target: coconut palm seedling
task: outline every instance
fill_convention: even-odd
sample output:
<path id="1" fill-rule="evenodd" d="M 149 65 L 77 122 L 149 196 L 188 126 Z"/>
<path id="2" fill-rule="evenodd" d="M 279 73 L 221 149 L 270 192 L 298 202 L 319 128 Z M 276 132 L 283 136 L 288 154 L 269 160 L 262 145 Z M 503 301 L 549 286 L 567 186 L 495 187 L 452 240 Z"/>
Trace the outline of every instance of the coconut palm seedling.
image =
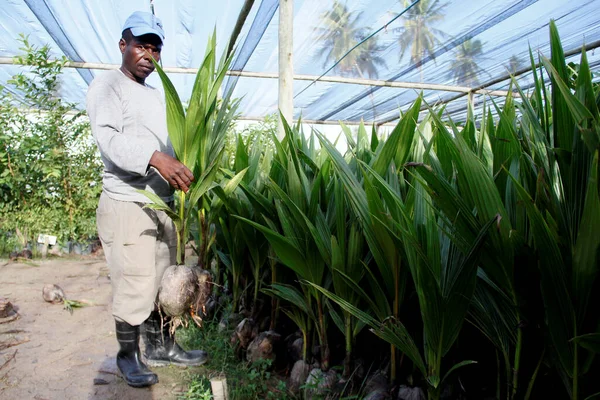
<path id="1" fill-rule="evenodd" d="M 241 281 L 245 275 L 251 275 L 253 279 L 252 311 L 256 311 L 259 291 L 261 286 L 264 269 L 269 253 L 269 245 L 263 234 L 253 227 L 235 218 L 230 218 L 229 215 L 238 215 L 253 220 L 259 220 L 262 214 L 261 210 L 267 215 L 271 215 L 275 211 L 273 205 L 263 195 L 265 189 L 265 182 L 271 169 L 271 152 L 269 148 L 264 152 L 264 143 L 251 136 L 245 139 L 239 134 L 237 141 L 233 171 L 223 171 L 228 176 L 240 176 L 240 172 L 247 171 L 239 183 L 239 188 L 229 196 L 219 189 L 214 190 L 217 197 L 210 209 L 215 209 L 217 203 L 224 205 L 219 217 L 220 236 L 225 252 L 217 251 L 220 259 L 227 268 L 232 278 L 233 305 L 233 312 L 237 311 L 241 299 L 242 289 L 250 285 Z"/>
<path id="2" fill-rule="evenodd" d="M 599 263 L 600 237 L 597 230 L 600 223 L 600 196 L 598 188 L 600 140 L 600 114 L 598 106 L 599 93 L 594 90 L 590 68 L 585 51 L 582 52 L 578 77 L 569 85 L 569 73 L 555 23 L 550 21 L 551 60 L 541 56 L 541 62 L 550 78 L 551 96 L 541 100 L 545 92 L 543 80 L 535 74 L 535 89 L 533 97 L 541 107 L 534 107 L 532 100 L 524 96 L 521 107 L 523 114 L 523 158 L 534 162 L 522 162 L 521 167 L 526 173 L 516 173 L 510 168 L 509 182 L 514 185 L 516 196 L 525 209 L 528 229 L 527 239 L 538 255 L 541 293 L 545 308 L 544 324 L 551 344 L 547 349 L 570 397 L 574 399 L 597 396 L 599 394 L 583 393 L 587 387 L 582 382 L 592 363 L 594 346 L 589 342 L 598 337 L 600 314 L 594 304 L 598 299 L 595 289 L 600 271 Z"/>
<path id="3" fill-rule="evenodd" d="M 197 178 L 191 185 L 188 192 L 176 191 L 177 210 L 173 210 L 157 196 L 145 191 L 141 191 L 153 201 L 145 207 L 163 211 L 172 219 L 177 231 L 177 250 L 176 265 L 169 267 L 165 273 L 159 291 L 159 300 L 165 313 L 172 318 L 172 330 L 186 321 L 182 316 L 189 310 L 192 318 L 197 324 L 201 324 L 200 312 L 203 306 L 196 301 L 200 298 L 198 280 L 190 279 L 190 270 L 199 277 L 203 266 L 189 267 L 185 265 L 184 255 L 185 245 L 190 234 L 191 218 L 198 218 L 199 230 L 208 233 L 205 209 L 202 206 L 205 195 L 214 187 L 225 142 L 225 135 L 235 116 L 238 102 L 231 100 L 231 91 L 225 94 L 221 100 L 218 99 L 219 90 L 232 59 L 231 55 L 223 55 L 217 64 L 216 57 L 216 36 L 214 32 L 209 38 L 203 62 L 198 70 L 187 110 L 183 106 L 178 94 L 170 80 L 158 63 L 153 61 L 164 87 L 166 102 L 168 131 L 177 159 L 189 168 Z M 211 243 L 210 238 L 204 235 L 199 246 L 201 251 L 206 251 Z"/>
<path id="4" fill-rule="evenodd" d="M 46 284 L 42 290 L 42 294 L 45 301 L 50 303 L 57 304 L 63 304 L 65 310 L 66 310 L 71 314 L 73 313 L 73 309 L 77 308 L 81 308 L 89 305 L 87 302 L 76 300 L 67 299 L 66 295 L 61 287 L 55 284 Z"/>
<path id="5" fill-rule="evenodd" d="M 277 150 L 274 163 L 279 167 L 273 169 L 268 187 L 274 196 L 277 219 L 281 225 L 281 234 L 278 227 L 268 219 L 264 225 L 242 217 L 238 217 L 264 234 L 281 263 L 295 272 L 299 279 L 323 285 L 327 276 L 326 263 L 323 255 L 332 253 L 328 250 L 330 238 L 329 230 L 323 209 L 326 209 L 329 173 L 327 168 L 310 157 L 315 154 L 314 139 L 312 145 L 307 144 L 305 138 L 289 126 L 286 121 L 282 118 L 286 134 L 283 143 L 274 138 Z M 305 325 L 308 332 L 305 336 L 308 341 L 313 321 L 319 341 L 321 354 L 321 368 L 326 371 L 329 367 L 329 351 L 327 335 L 327 315 L 322 295 L 310 287 L 303 285 L 301 294 L 296 290 L 304 299 L 305 306 L 299 308 L 310 311 Z M 268 293 L 278 295 L 284 292 L 276 287 Z M 278 296 L 286 300 L 290 300 L 283 296 Z"/>
<path id="6" fill-rule="evenodd" d="M 371 327 L 375 334 L 401 350 L 422 374 L 427 385 L 430 399 L 440 399 L 441 384 L 457 368 L 473 363 L 469 360 L 462 360 L 444 371 L 442 361 L 452 347 L 459 334 L 475 288 L 477 267 L 480 253 L 492 226 L 498 223 L 496 217 L 483 224 L 475 223 L 467 235 L 454 228 L 450 222 L 456 215 L 445 215 L 437 210 L 423 178 L 416 173 L 399 174 L 393 179 L 388 175 L 377 171 L 378 163 L 371 167 L 363 162 L 358 162 L 364 177 L 363 182 L 365 201 L 355 201 L 355 207 L 363 215 L 370 214 L 371 220 L 381 222 L 373 227 L 374 233 L 388 232 L 410 273 L 418 297 L 423 326 L 423 344 L 420 348 L 398 316 L 387 314 L 386 304 L 346 276 L 346 281 L 359 293 L 374 313 L 375 317 L 350 304 L 339 296 L 321 287 L 315 287 L 350 313 Z M 411 156 L 416 161 L 400 164 L 406 168 L 423 165 L 426 170 L 431 170 L 430 166 L 425 167 L 424 161 L 432 163 L 436 169 L 440 168 L 434 157 L 428 157 L 432 146 L 423 138 L 414 144 Z M 338 171 L 349 185 L 353 182 L 353 175 L 339 153 L 325 138 L 321 138 L 322 143 L 334 160 Z M 407 191 L 402 191 L 398 179 L 406 179 Z"/>
<path id="7" fill-rule="evenodd" d="M 473 299 L 471 316 L 474 323 L 493 343 L 504 357 L 506 384 L 505 398 L 530 398 L 541 365 L 549 364 L 556 367 L 571 398 L 581 397 L 581 381 L 589 370 L 593 356 L 585 340 L 597 334 L 600 316 L 595 308 L 589 306 L 595 295 L 593 290 L 599 271 L 597 257 L 600 240 L 596 228 L 600 220 L 600 204 L 597 187 L 599 122 L 597 102 L 598 94 L 594 92 L 586 54 L 582 53 L 579 75 L 569 89 L 567 69 L 555 25 L 550 23 L 552 59 L 541 59 L 552 85 L 547 89 L 531 55 L 535 86 L 530 98 L 516 85 L 522 99 L 518 105 L 522 117 L 517 118 L 513 101 L 509 94 L 502 110 L 498 108 L 499 122 L 495 128 L 490 116 L 481 133 L 480 146 L 487 142 L 488 151 L 480 151 L 476 160 L 466 144 L 469 135 L 463 130 L 465 141 L 450 140 L 448 135 L 440 135 L 444 142 L 440 147 L 459 155 L 454 163 L 459 177 L 466 177 L 474 166 L 484 165 L 494 177 L 494 182 L 470 184 L 465 179 L 457 184 L 467 205 L 455 221 L 455 225 L 462 225 L 469 209 L 476 209 L 481 217 L 500 211 L 504 222 L 486 245 L 486 254 L 495 256 L 482 259 L 478 287 Z M 518 265 L 517 254 L 525 251 L 532 254 L 533 266 L 539 271 L 540 299 L 544 304 L 545 318 L 540 319 L 549 342 L 533 357 L 540 358 L 531 374 L 525 394 L 521 362 L 525 351 L 532 352 L 525 345 L 521 324 L 523 306 L 518 299 L 532 295 L 516 292 L 515 270 Z M 448 213 L 461 207 L 455 200 L 462 197 L 448 185 L 442 186 L 431 173 L 421 172 L 438 198 L 437 206 Z M 444 125 L 439 120 L 435 122 L 441 131 Z M 486 189 L 464 191 L 470 187 Z M 498 399 L 504 392 L 498 387 Z"/>
<path id="8" fill-rule="evenodd" d="M 402 165 L 407 162 L 417 136 L 416 123 L 421 102 L 420 97 L 404 115 L 387 140 L 381 141 L 377 140 L 376 132 L 372 132 L 370 144 L 364 130 L 359 129 L 357 141 L 349 140 L 351 152 L 345 159 L 327 139 L 317 133 L 322 146 L 328 153 L 337 176 L 344 189 L 347 201 L 350 206 L 368 246 L 375 265 L 364 265 L 367 285 L 373 301 L 367 303 L 380 321 L 392 316 L 397 319 L 405 291 L 408 269 L 404 267 L 405 260 L 400 247 L 395 243 L 390 222 L 383 219 L 373 217 L 385 214 L 385 205 L 372 186 L 366 186 L 366 180 L 371 179 L 363 174 L 361 165 L 371 166 L 379 175 L 396 177 L 396 165 Z M 397 346 L 390 342 L 390 380 L 395 380 L 397 371 Z M 358 287 L 356 280 L 343 278 L 348 286 Z M 400 181 L 396 179 L 398 191 L 404 190 Z M 336 271 L 336 275 L 344 278 L 344 272 Z M 346 129 L 346 137 L 350 136 Z"/>

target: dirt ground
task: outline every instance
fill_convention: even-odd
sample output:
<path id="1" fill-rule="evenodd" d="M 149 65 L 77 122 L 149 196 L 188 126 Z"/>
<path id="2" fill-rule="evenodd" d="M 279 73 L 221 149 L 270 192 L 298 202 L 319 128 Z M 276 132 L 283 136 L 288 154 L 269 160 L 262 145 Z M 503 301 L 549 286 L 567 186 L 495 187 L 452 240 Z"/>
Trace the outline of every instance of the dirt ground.
<path id="1" fill-rule="evenodd" d="M 107 266 L 102 257 L 73 259 L 54 259 L 35 262 L 35 266 L 0 259 L 0 297 L 8 298 L 18 312 L 19 318 L 11 322 L 0 323 L 0 399 L 66 400 L 97 399 L 132 399 L 136 400 L 163 399 L 175 399 L 187 390 L 187 384 L 192 376 L 203 373 L 202 368 L 183 369 L 172 366 L 152 369 L 159 375 L 159 383 L 150 388 L 138 389 L 130 388 L 118 374 L 115 361 L 118 346 L 115 335 L 110 303 L 110 283 Z M 72 315 L 61 306 L 47 303 L 42 299 L 42 289 L 45 283 L 54 283 L 63 288 L 67 298 L 89 302 L 94 305 L 74 310 Z"/>

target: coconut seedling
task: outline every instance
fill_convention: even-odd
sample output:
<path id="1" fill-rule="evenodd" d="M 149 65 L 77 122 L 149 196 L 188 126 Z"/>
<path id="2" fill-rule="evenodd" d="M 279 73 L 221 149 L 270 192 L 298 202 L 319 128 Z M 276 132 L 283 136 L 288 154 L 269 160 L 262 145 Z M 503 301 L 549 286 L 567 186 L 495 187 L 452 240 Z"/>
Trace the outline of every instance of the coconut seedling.
<path id="1" fill-rule="evenodd" d="M 68 311 L 72 314 L 74 308 L 80 308 L 89 305 L 85 302 L 77 300 L 73 300 L 67 299 L 66 295 L 61 287 L 55 284 L 45 284 L 42 290 L 43 299 L 47 302 L 54 304 L 64 304 L 64 309 Z"/>
<path id="2" fill-rule="evenodd" d="M 233 301 L 232 306 L 235 313 L 241 300 L 242 290 L 246 284 L 241 281 L 248 268 L 254 280 L 254 287 L 252 301 L 252 316 L 257 309 L 258 296 L 269 254 L 269 245 L 263 234 L 253 227 L 235 218 L 230 218 L 229 215 L 239 215 L 252 220 L 262 220 L 261 215 L 267 218 L 274 218 L 275 214 L 274 205 L 264 195 L 266 188 L 265 182 L 271 169 L 272 153 L 268 147 L 264 151 L 265 139 L 257 138 L 250 136 L 246 138 L 238 135 L 233 170 L 224 172 L 230 176 L 240 176 L 240 172 L 248 171 L 239 183 L 240 188 L 229 195 L 218 189 L 214 189 L 218 197 L 211 206 L 211 212 L 217 206 L 224 204 L 219 217 L 220 234 L 217 239 L 228 253 L 217 251 L 219 257 L 230 273 L 232 282 Z"/>
<path id="3" fill-rule="evenodd" d="M 405 196 L 406 184 L 399 177 L 396 166 L 405 164 L 411 156 L 418 133 L 416 123 L 421 104 L 419 97 L 406 113 L 385 141 L 379 141 L 376 132 L 372 132 L 370 144 L 364 129 L 359 128 L 356 143 L 348 130 L 344 130 L 350 146 L 349 160 L 342 156 L 326 138 L 317 132 L 321 145 L 328 153 L 338 180 L 344 188 L 346 201 L 351 209 L 351 214 L 356 220 L 373 259 L 370 265 L 363 264 L 365 268 L 365 280 L 368 284 L 370 299 L 367 303 L 372 311 L 381 322 L 391 316 L 398 318 L 404 295 L 408 275 L 402 250 L 394 241 L 391 221 L 376 216 L 386 215 L 386 207 L 373 185 L 367 185 L 364 179 L 372 179 L 370 175 L 363 176 L 366 165 L 376 171 L 378 175 L 396 179 L 396 188 L 399 196 Z M 337 262 L 331 266 L 336 271 L 333 275 L 336 280 L 334 284 L 345 302 L 357 308 L 358 301 L 345 286 L 358 287 L 358 279 L 361 275 L 358 266 L 345 265 L 344 269 L 339 268 L 341 263 Z M 397 357 L 398 349 L 395 343 L 390 343 L 390 379 L 395 380 L 397 373 Z M 349 310 L 344 309 L 347 360 L 350 361 L 353 330 L 347 323 Z M 346 362 L 347 371 L 351 366 Z M 359 328 L 356 323 L 353 328 Z"/>
<path id="4" fill-rule="evenodd" d="M 198 303 L 199 295 L 199 277 L 203 276 L 202 272 L 203 264 L 192 267 L 185 265 L 185 245 L 190 235 L 190 226 L 193 218 L 199 218 L 199 230 L 207 232 L 206 225 L 209 222 L 201 217 L 206 214 L 202 206 L 204 196 L 214 187 L 225 142 L 225 136 L 235 116 L 238 102 L 231 100 L 231 89 L 220 100 L 218 97 L 222 83 L 231 61 L 231 55 L 224 54 L 218 63 L 216 53 L 216 33 L 214 32 L 209 38 L 203 62 L 198 70 L 187 110 L 185 110 L 180 98 L 171 81 L 157 62 L 153 61 L 164 87 L 166 103 L 168 134 L 178 160 L 191 170 L 196 178 L 187 192 L 176 190 L 176 210 L 171 209 L 163 200 L 149 192 L 141 191 L 153 201 L 145 207 L 163 211 L 172 219 L 177 231 L 177 248 L 176 265 L 169 267 L 164 274 L 159 291 L 159 301 L 162 311 L 172 318 L 171 325 L 172 330 L 186 321 L 185 317 L 188 311 L 195 322 L 200 325 L 202 320 L 199 314 L 204 305 Z M 202 237 L 203 242 L 199 243 L 200 251 L 205 251 L 210 245 L 209 238 Z"/>
<path id="5" fill-rule="evenodd" d="M 278 232 L 276 226 L 265 219 L 267 226 L 238 215 L 234 216 L 247 223 L 264 234 L 281 264 L 294 271 L 299 279 L 325 286 L 327 276 L 326 263 L 323 254 L 330 254 L 331 250 L 327 248 L 330 236 L 325 215 L 321 207 L 325 208 L 328 175 L 327 170 L 319 165 L 313 145 L 309 145 L 297 129 L 292 129 L 284 119 L 282 120 L 286 135 L 281 143 L 274 137 L 274 142 L 277 149 L 274 161 L 280 174 L 272 172 L 268 186 L 274 197 L 276 211 L 282 233 Z M 318 337 L 321 356 L 321 369 L 328 370 L 330 358 L 327 331 L 328 314 L 326 312 L 323 295 L 307 285 L 301 287 L 302 292 L 290 286 L 272 284 L 271 289 L 266 292 L 294 304 L 293 311 L 287 313 L 303 332 L 305 343 L 304 357 L 306 357 L 306 350 L 310 334 L 314 327 Z M 297 302 L 289 298 L 293 295 L 297 297 Z"/>

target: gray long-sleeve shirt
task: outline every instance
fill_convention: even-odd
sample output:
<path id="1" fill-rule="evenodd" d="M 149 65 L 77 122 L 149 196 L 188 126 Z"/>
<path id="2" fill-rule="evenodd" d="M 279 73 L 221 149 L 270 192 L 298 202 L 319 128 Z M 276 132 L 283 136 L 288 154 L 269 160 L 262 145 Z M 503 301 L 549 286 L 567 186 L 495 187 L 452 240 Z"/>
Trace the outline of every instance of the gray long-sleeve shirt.
<path id="1" fill-rule="evenodd" d="M 90 85 L 87 95 L 87 110 L 91 125 L 93 135 L 100 151 L 102 160 L 105 166 L 103 177 L 103 191 L 113 199 L 123 201 L 150 202 L 146 196 L 137 192 L 136 189 L 143 189 L 157 194 L 166 202 L 171 201 L 173 197 L 173 190 L 164 178 L 153 168 L 148 165 L 150 159 L 155 150 L 175 156 L 168 136 L 165 105 L 161 94 L 157 89 L 137 83 L 124 75 L 119 69 L 100 74 Z"/>

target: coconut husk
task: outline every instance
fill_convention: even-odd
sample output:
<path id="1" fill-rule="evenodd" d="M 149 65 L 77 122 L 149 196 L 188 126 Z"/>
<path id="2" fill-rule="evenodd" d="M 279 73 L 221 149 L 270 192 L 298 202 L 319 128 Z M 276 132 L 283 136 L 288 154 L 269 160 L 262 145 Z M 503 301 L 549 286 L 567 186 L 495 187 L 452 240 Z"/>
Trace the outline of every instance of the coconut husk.
<path id="1" fill-rule="evenodd" d="M 313 400 L 325 398 L 325 397 L 334 387 L 339 378 L 337 374 L 333 369 L 325 372 L 318 368 L 313 368 L 310 372 L 306 382 L 307 389 L 305 391 L 305 400 Z"/>
<path id="2" fill-rule="evenodd" d="M 300 388 L 306 381 L 308 377 L 311 367 L 306 361 L 300 359 L 294 363 L 290 375 L 288 388 L 292 393 L 297 394 Z"/>
<path id="3" fill-rule="evenodd" d="M 392 397 L 389 392 L 381 390 L 375 390 L 375 391 L 367 393 L 363 399 L 364 400 L 390 400 L 393 398 Z"/>
<path id="4" fill-rule="evenodd" d="M 252 363 L 260 359 L 264 359 L 275 360 L 276 356 L 274 349 L 277 342 L 281 339 L 281 335 L 273 331 L 266 331 L 261 333 L 253 340 L 249 343 L 246 355 L 247 361 Z"/>
<path id="5" fill-rule="evenodd" d="M 380 389 L 388 390 L 389 388 L 388 380 L 385 373 L 380 370 L 376 370 L 367 380 L 365 387 L 366 391 L 374 391 Z"/>
<path id="6" fill-rule="evenodd" d="M 406 385 L 401 385 L 398 391 L 398 395 L 397 400 L 426 400 L 426 396 L 424 392 L 421 388 L 417 387 L 410 387 Z"/>
<path id="7" fill-rule="evenodd" d="M 28 260 L 33 258 L 33 256 L 32 251 L 28 249 L 25 249 L 18 254 L 18 258 L 21 258 L 28 259 Z"/>
<path id="8" fill-rule="evenodd" d="M 304 342 L 302 337 L 298 337 L 300 338 L 296 338 L 287 346 L 288 355 L 291 361 L 295 363 L 298 360 L 302 359 L 303 354 L 303 344 Z"/>
<path id="9" fill-rule="evenodd" d="M 167 268 L 162 277 L 158 295 L 161 314 L 171 317 L 170 324 L 170 331 L 172 335 L 180 325 L 187 325 L 185 317 L 190 310 L 196 297 L 197 292 L 198 282 L 196 275 L 190 267 L 183 265 L 174 265 Z"/>
<path id="10" fill-rule="evenodd" d="M 188 311 L 195 297 L 197 290 L 197 280 L 193 270 L 189 267 L 184 265 L 174 265 L 167 268 L 161 280 L 161 284 L 159 290 L 159 302 L 163 311 L 167 316 L 174 317 L 181 317 Z"/>
<path id="11" fill-rule="evenodd" d="M 250 343 L 255 339 L 258 334 L 258 326 L 252 318 L 245 318 L 238 324 L 232 335 L 231 340 L 232 345 L 237 345 L 238 348 L 246 349 Z"/>
<path id="12" fill-rule="evenodd" d="M 227 330 L 231 327 L 236 326 L 242 321 L 243 317 L 241 314 L 236 313 L 232 313 L 227 316 L 225 316 L 221 319 L 219 323 L 218 328 L 220 332 L 223 332 Z"/>
<path id="13" fill-rule="evenodd" d="M 31 260 L 33 256 L 31 250 L 25 249 L 20 252 L 11 252 L 9 255 L 9 260 L 12 261 L 16 261 Z"/>
<path id="14" fill-rule="evenodd" d="M 233 326 L 237 326 L 244 318 L 244 316 L 242 314 L 238 313 L 232 313 L 227 317 L 227 321 L 228 325 Z"/>
<path id="15" fill-rule="evenodd" d="M 11 302 L 8 299 L 0 297 L 0 318 L 5 318 L 12 314 L 13 312 L 13 306 Z"/>
<path id="16" fill-rule="evenodd" d="M 367 380 L 363 392 L 365 395 L 364 399 L 373 400 L 383 400 L 392 399 L 390 392 L 390 386 L 387 378 L 385 373 L 380 370 L 376 370 Z M 362 360 L 359 361 L 362 363 Z"/>
<path id="17" fill-rule="evenodd" d="M 13 321 L 18 318 L 19 314 L 17 313 L 12 304 L 8 299 L 4 298 L 0 298 L 0 324 L 7 323 Z"/>
<path id="18" fill-rule="evenodd" d="M 43 299 L 47 302 L 55 304 L 63 303 L 66 298 L 66 296 L 62 288 L 55 284 L 45 284 L 42 290 Z"/>
<path id="19" fill-rule="evenodd" d="M 206 317 L 208 315 L 207 310 L 207 306 L 212 297 L 212 290 L 213 284 L 212 275 L 209 270 L 200 269 L 196 268 L 195 270 L 197 277 L 198 282 L 197 297 L 195 301 L 195 307 L 196 313 L 202 317 Z"/>

